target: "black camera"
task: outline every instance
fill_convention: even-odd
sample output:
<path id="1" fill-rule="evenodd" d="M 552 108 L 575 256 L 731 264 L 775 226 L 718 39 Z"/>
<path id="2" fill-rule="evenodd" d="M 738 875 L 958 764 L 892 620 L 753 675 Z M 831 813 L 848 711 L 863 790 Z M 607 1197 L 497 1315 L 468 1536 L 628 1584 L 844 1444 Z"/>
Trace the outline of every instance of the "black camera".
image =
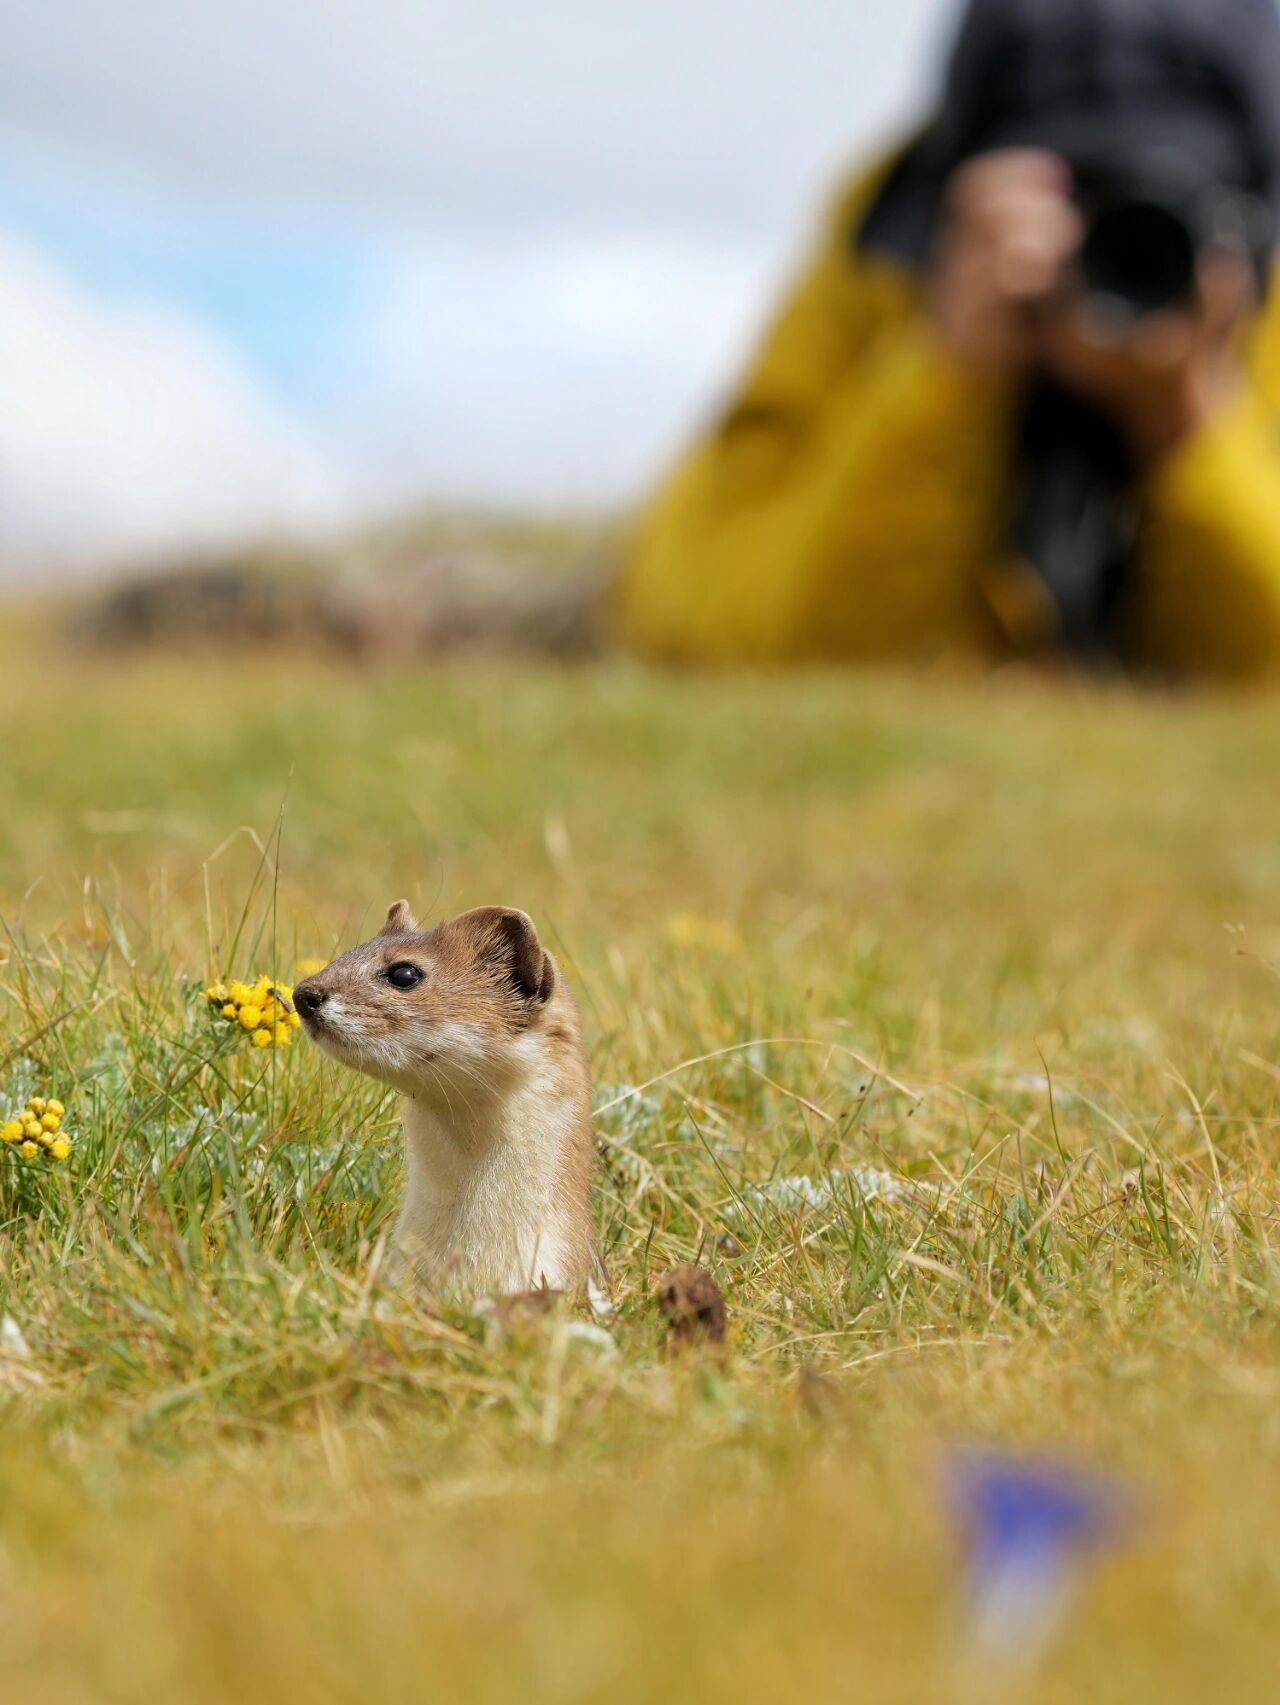
<path id="1" fill-rule="evenodd" d="M 1045 374 L 1028 387 L 1019 432 L 1021 479 L 1013 530 L 1017 553 L 1035 566 L 1054 603 L 1062 640 L 1077 656 L 1088 659 L 1107 654 L 1137 538 L 1138 510 L 1129 494 L 1135 472 L 1131 449 L 1117 423 L 1102 405 L 1069 391 Z M 1077 195 L 1086 231 L 1075 265 L 1076 286 L 1092 323 L 1120 343 L 1134 327 L 1155 314 L 1191 307 L 1195 302 L 1201 256 L 1221 248 L 1253 261 L 1263 290 L 1274 252 L 1273 223 L 1264 205 L 1239 191 L 1218 187 L 1183 189 L 1157 176 L 1104 183 L 1077 181 Z"/>
<path id="2" fill-rule="evenodd" d="M 1194 301 L 1200 257 L 1212 247 L 1229 248 L 1253 258 L 1270 254 L 1270 229 L 1263 209 L 1251 197 L 1218 186 L 1180 192 L 1166 186 L 1135 184 L 1088 189 L 1080 198 L 1085 218 L 1085 234 L 1077 264 L 1080 288 L 1096 317 L 1121 329 L 1150 316 L 1188 306 Z"/>

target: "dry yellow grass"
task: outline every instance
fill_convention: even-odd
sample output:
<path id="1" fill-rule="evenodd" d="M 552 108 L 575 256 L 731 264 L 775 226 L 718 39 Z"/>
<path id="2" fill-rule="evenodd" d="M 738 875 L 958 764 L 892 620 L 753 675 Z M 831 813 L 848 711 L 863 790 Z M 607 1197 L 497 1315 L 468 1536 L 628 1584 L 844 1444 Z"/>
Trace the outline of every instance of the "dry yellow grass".
<path id="1" fill-rule="evenodd" d="M 332 670 L 311 662 L 70 664 L 28 639 L 0 679 L 0 1113 L 33 1092 L 60 1095 L 77 1140 L 65 1168 L 41 1170 L 0 1152 L 4 1309 L 26 1333 L 31 1359 L 0 1361 L 0 1629 L 14 1702 L 420 1698 L 487 1701 L 954 1697 L 955 1551 L 939 1492 L 940 1458 L 958 1438 L 1036 1445 L 1132 1478 L 1145 1514 L 1129 1547 L 1105 1563 L 1032 1693 L 1037 1700 L 1256 1700 L 1279 1661 L 1280 1357 L 1275 1203 L 1280 1102 L 1280 839 L 1274 707 L 900 678 L 667 679 L 619 669 Z M 584 1007 L 602 1111 L 600 1219 L 620 1297 L 611 1353 L 565 1313 L 514 1337 L 452 1305 L 432 1315 L 371 1283 L 370 1267 L 398 1187 L 393 1105 L 305 1050 L 228 1053 L 197 992 L 209 972 L 280 972 L 356 937 L 402 892 L 427 916 L 490 900 L 526 906 L 570 967 Z M 701 1252 L 725 1289 L 734 1327 L 725 1359 L 671 1365 L 650 1298 L 659 1271 Z"/>

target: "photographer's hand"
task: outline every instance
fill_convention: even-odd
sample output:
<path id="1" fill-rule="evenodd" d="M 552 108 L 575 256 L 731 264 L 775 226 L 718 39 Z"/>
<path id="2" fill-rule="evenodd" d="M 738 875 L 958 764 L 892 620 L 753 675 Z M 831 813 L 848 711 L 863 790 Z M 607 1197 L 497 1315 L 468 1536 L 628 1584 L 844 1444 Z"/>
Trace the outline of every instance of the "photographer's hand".
<path id="1" fill-rule="evenodd" d="M 959 170 L 951 180 L 933 275 L 930 311 L 942 342 L 963 365 L 991 376 L 1015 377 L 1038 358 L 1038 314 L 1058 290 L 1065 265 L 1080 244 L 1083 223 L 1071 199 L 1071 173 L 1052 152 L 1019 148 L 981 156 Z"/>
<path id="2" fill-rule="evenodd" d="M 1197 300 L 1192 308 L 1153 315 L 1119 335 L 1092 314 L 1088 303 L 1061 298 L 1042 312 L 1038 360 L 1068 388 L 1102 405 L 1121 426 L 1141 466 L 1153 466 L 1230 400 L 1243 382 L 1243 369 L 1234 334 L 1257 300 L 1250 263 L 1234 252 L 1215 249 L 1200 260 Z"/>

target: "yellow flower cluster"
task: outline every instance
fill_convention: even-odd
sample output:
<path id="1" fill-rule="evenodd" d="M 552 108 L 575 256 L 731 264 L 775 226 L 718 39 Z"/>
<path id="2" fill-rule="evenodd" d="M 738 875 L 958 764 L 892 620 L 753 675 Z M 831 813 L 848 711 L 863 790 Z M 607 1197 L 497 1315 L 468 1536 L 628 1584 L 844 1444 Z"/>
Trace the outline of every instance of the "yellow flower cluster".
<path id="1" fill-rule="evenodd" d="M 213 983 L 202 991 L 204 996 L 218 1011 L 221 1017 L 238 1026 L 248 1034 L 253 1045 L 258 1048 L 291 1046 L 292 1032 L 301 1025 L 292 1003 L 293 986 L 276 982 L 265 976 L 259 976 L 252 984 L 236 980 Z"/>
<path id="2" fill-rule="evenodd" d="M 0 1125 L 0 1137 L 6 1145 L 15 1146 L 25 1159 L 32 1160 L 43 1154 L 54 1161 L 64 1161 L 70 1153 L 71 1139 L 61 1126 L 65 1109 L 63 1103 L 56 1099 L 31 1097 L 22 1112 Z"/>

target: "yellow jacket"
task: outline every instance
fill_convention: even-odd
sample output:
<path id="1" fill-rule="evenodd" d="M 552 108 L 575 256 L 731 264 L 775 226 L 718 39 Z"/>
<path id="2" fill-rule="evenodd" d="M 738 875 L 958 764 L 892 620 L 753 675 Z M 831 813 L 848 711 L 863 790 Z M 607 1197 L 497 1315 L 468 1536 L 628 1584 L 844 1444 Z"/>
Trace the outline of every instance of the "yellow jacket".
<path id="1" fill-rule="evenodd" d="M 852 235 L 882 175 L 879 170 L 852 182 L 838 200 L 821 245 L 765 336 L 747 375 L 717 424 L 689 450 L 637 521 L 618 590 L 615 615 L 622 641 L 642 654 L 693 663 L 1009 656 L 1037 625 L 1038 581 L 1001 555 L 1012 463 L 1009 447 L 1013 399 L 1007 387 L 963 370 L 946 355 L 921 307 L 919 283 L 898 265 L 856 253 Z M 1247 391 L 1173 452 L 1146 480 L 1135 581 L 1122 641 L 1124 662 L 1174 676 L 1254 677 L 1280 667 L 1280 287 L 1249 332 Z"/>

